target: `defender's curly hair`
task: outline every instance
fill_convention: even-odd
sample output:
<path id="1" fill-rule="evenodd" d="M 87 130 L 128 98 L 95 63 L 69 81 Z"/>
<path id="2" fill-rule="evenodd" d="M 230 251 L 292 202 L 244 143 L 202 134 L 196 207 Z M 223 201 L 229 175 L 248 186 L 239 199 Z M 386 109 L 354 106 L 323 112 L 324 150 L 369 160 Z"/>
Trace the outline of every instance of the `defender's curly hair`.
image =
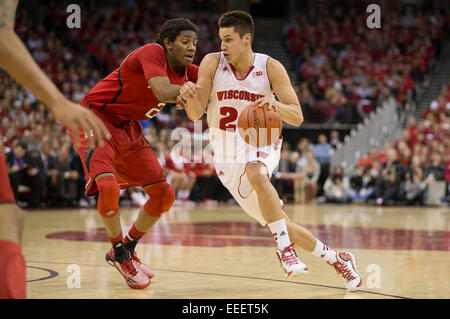
<path id="1" fill-rule="evenodd" d="M 183 31 L 188 30 L 193 31 L 197 34 L 198 30 L 195 24 L 192 23 L 189 19 L 181 18 L 174 19 L 168 20 L 161 26 L 160 31 L 156 39 L 156 43 L 160 44 L 166 50 L 164 43 L 164 38 L 168 38 L 169 41 L 173 42 L 179 34 Z"/>

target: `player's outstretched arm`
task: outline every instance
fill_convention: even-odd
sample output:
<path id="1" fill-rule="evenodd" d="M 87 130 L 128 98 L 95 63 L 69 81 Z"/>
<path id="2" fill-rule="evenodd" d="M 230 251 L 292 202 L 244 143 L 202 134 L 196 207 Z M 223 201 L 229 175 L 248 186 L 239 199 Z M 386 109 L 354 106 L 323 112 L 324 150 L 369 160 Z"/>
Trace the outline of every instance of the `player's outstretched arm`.
<path id="1" fill-rule="evenodd" d="M 36 97 L 46 105 L 54 114 L 56 118 L 65 124 L 75 133 L 80 128 L 87 132 L 92 132 L 97 140 L 102 143 L 104 137 L 110 139 L 110 134 L 103 122 L 99 119 L 91 112 L 74 103 L 67 100 L 50 79 L 43 72 L 33 59 L 24 44 L 14 31 L 14 27 L 15 13 L 18 1 L 16 0 L 0 0 L 0 64 L 16 81 L 30 89 Z M 78 134 L 74 134 L 75 142 L 78 142 Z"/>
<path id="2" fill-rule="evenodd" d="M 179 93 L 181 86 L 177 85 L 171 83 L 168 77 L 164 76 L 156 76 L 148 79 L 149 88 L 151 88 L 153 93 L 158 100 L 162 102 L 170 103 L 177 102 L 177 97 Z"/>
<path id="3" fill-rule="evenodd" d="M 279 101 L 275 101 L 272 97 L 265 97 L 255 102 L 254 104 L 261 103 L 261 105 L 268 103 L 275 108 L 284 122 L 298 127 L 302 124 L 304 119 L 300 103 L 294 89 L 293 88 L 288 73 L 282 64 L 278 61 L 270 57 L 267 64 L 267 70 L 272 89 Z"/>
<path id="4" fill-rule="evenodd" d="M 193 121 L 201 118 L 206 111 L 208 103 L 215 71 L 219 62 L 220 53 L 211 53 L 204 57 L 199 67 L 198 74 L 198 78 L 196 84 L 187 81 L 180 90 L 180 95 L 183 100 L 186 101 L 185 109 L 188 116 Z"/>

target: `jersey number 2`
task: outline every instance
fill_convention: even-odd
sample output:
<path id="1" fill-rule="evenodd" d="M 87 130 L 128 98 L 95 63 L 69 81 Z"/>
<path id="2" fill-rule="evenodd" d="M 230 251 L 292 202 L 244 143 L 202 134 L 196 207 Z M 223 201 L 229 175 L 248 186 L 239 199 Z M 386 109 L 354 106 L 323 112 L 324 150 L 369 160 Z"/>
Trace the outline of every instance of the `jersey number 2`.
<path id="1" fill-rule="evenodd" d="M 220 108 L 220 114 L 224 116 L 225 117 L 222 117 L 219 124 L 219 128 L 225 131 L 233 131 L 233 133 L 236 129 L 236 124 L 232 124 L 230 123 L 235 122 L 238 116 L 238 112 L 236 108 L 224 106 Z"/>
<path id="2" fill-rule="evenodd" d="M 159 103 L 158 103 L 156 107 L 153 107 L 146 112 L 145 115 L 147 117 L 151 119 L 152 118 L 167 104 L 162 102 L 161 102 Z"/>

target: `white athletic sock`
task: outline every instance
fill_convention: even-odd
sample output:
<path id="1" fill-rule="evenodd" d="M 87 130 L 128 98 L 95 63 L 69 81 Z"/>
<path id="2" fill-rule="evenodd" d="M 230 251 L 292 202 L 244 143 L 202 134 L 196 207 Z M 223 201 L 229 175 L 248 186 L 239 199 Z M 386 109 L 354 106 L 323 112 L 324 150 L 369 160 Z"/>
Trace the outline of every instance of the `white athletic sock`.
<path id="1" fill-rule="evenodd" d="M 291 244 L 291 243 L 287 229 L 285 219 L 280 219 L 280 220 L 273 222 L 269 224 L 268 225 L 276 241 L 278 249 L 283 250 Z"/>
<path id="2" fill-rule="evenodd" d="M 327 246 L 317 239 L 317 242 L 315 247 L 311 254 L 313 254 L 331 263 L 335 263 L 337 261 L 336 256 L 336 251 L 332 250 Z"/>

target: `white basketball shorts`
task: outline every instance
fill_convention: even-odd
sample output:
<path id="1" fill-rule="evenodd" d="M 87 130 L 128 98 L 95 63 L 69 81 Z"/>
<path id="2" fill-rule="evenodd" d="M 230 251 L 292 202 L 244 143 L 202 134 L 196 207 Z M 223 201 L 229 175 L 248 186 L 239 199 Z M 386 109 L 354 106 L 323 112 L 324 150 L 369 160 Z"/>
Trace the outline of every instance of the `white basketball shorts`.
<path id="1" fill-rule="evenodd" d="M 251 186 L 246 174 L 246 164 L 253 162 L 260 162 L 266 167 L 269 178 L 271 177 L 278 164 L 280 159 L 282 140 L 281 138 L 271 145 L 263 147 L 256 147 L 245 143 L 238 134 L 233 134 L 235 137 L 230 136 L 231 133 L 221 131 L 213 137 L 210 134 L 210 141 L 214 151 L 213 164 L 220 180 L 229 191 L 244 211 L 249 215 L 259 221 L 264 227 L 267 223 L 264 219 L 260 210 L 256 193 Z M 280 203 L 282 207 L 284 206 L 281 198 Z M 228 135 L 228 138 L 223 136 Z"/>

